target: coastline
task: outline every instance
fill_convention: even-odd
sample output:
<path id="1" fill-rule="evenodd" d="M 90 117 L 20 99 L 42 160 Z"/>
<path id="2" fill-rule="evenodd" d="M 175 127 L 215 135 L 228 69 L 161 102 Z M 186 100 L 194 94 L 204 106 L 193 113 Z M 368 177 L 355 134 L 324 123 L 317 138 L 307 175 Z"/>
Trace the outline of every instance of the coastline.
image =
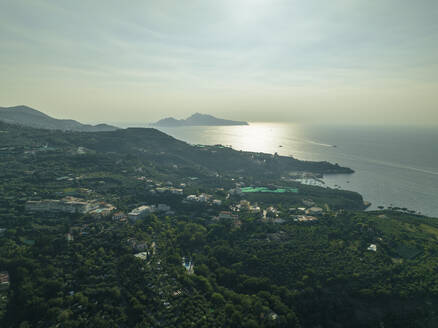
<path id="1" fill-rule="evenodd" d="M 435 198 L 438 193 L 438 176 L 434 173 L 438 172 L 438 145 L 432 141 L 438 139 L 438 130 L 429 129 L 419 134 L 417 127 L 386 127 L 378 126 L 366 127 L 334 126 L 258 123 L 251 122 L 249 126 L 169 128 L 159 128 L 164 132 L 192 144 L 219 144 L 230 145 L 237 150 L 268 153 L 272 154 L 276 152 L 280 155 L 289 156 L 306 161 L 327 161 L 351 168 L 355 172 L 347 175 L 334 173 L 325 175 L 323 179 L 326 187 L 355 191 L 361 194 L 368 201 L 372 203 L 366 210 L 377 210 L 379 206 L 407 207 L 423 215 L 438 217 L 438 203 Z"/>

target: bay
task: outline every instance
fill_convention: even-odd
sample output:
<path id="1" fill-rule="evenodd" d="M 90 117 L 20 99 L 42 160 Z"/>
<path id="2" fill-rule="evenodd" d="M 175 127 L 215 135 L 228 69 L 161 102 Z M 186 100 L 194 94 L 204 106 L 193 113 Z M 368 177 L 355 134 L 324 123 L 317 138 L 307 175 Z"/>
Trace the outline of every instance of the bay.
<path id="1" fill-rule="evenodd" d="M 369 209 L 375 209 L 379 206 L 391 206 L 404 207 L 431 216 L 438 216 L 438 129 L 426 127 L 404 126 L 391 127 L 383 126 L 341 126 L 307 125 L 280 123 L 250 123 L 250 126 L 204 126 L 169 128 L 159 128 L 164 132 L 174 137 L 192 144 L 218 144 L 227 145 L 237 150 L 271 153 L 290 156 L 303 160 L 327 161 L 352 168 L 356 173 L 324 176 L 325 186 L 355 191 L 363 195 L 364 199 L 373 203 Z"/>

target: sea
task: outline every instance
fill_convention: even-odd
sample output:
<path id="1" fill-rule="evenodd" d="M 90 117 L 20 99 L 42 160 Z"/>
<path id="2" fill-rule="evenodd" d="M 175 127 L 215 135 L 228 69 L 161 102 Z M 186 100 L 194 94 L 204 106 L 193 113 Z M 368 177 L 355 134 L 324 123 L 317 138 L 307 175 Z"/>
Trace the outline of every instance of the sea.
<path id="1" fill-rule="evenodd" d="M 193 144 L 213 145 L 218 144 L 230 146 L 237 150 L 260 152 L 290 156 L 301 160 L 326 161 L 352 168 L 356 173 L 328 175 L 324 176 L 323 183 L 310 179 L 301 182 L 320 185 L 324 187 L 343 189 L 359 192 L 365 200 L 371 202 L 370 210 L 376 209 L 380 206 L 406 208 L 428 216 L 438 217 L 438 127 L 394 126 L 354 126 L 312 125 L 281 123 L 261 123 L 257 122 L 244 126 L 206 126 L 167 128 L 158 128 L 164 132 L 176 138 Z"/>

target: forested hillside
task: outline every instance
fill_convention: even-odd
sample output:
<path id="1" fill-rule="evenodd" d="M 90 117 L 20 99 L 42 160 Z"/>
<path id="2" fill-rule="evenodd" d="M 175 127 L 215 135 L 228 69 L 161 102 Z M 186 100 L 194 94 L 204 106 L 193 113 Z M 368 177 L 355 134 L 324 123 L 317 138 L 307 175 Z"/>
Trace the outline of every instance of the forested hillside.
<path id="1" fill-rule="evenodd" d="M 363 211 L 363 197 L 353 192 L 303 185 L 288 178 L 289 171 L 322 173 L 351 171 L 328 163 L 302 162 L 295 159 L 273 155 L 241 152 L 220 146 L 194 147 L 153 129 L 130 129 L 96 133 L 49 131 L 0 124 L 0 273 L 9 278 L 0 287 L 0 327 L 389 327 L 435 327 L 438 323 L 438 220 L 412 214 L 402 210 Z M 67 212 L 49 207 L 45 210 L 29 210 L 28 203 L 55 204 L 72 200 L 84 204 L 113 204 L 112 212 Z M 131 212 L 140 206 L 163 208 L 137 218 Z M 260 189 L 266 192 L 244 193 L 246 186 Z"/>

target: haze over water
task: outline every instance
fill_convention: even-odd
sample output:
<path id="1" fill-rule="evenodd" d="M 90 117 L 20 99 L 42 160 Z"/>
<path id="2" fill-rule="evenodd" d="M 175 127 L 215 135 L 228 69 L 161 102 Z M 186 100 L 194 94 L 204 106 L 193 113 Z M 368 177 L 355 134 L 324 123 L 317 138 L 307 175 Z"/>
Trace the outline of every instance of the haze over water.
<path id="1" fill-rule="evenodd" d="M 292 155 L 299 160 L 327 161 L 352 168 L 356 173 L 349 175 L 329 175 L 324 178 L 326 186 L 333 187 L 339 186 L 343 189 L 356 191 L 363 195 L 364 199 L 372 203 L 371 209 L 376 209 L 378 205 L 404 207 L 432 216 L 438 216 L 438 130 L 433 128 L 366 126 L 326 126 L 268 123 L 252 123 L 248 126 L 190 127 L 174 128 L 159 128 L 163 131 L 177 138 L 193 144 L 216 144 L 231 145 L 234 149 L 241 150 Z"/>

